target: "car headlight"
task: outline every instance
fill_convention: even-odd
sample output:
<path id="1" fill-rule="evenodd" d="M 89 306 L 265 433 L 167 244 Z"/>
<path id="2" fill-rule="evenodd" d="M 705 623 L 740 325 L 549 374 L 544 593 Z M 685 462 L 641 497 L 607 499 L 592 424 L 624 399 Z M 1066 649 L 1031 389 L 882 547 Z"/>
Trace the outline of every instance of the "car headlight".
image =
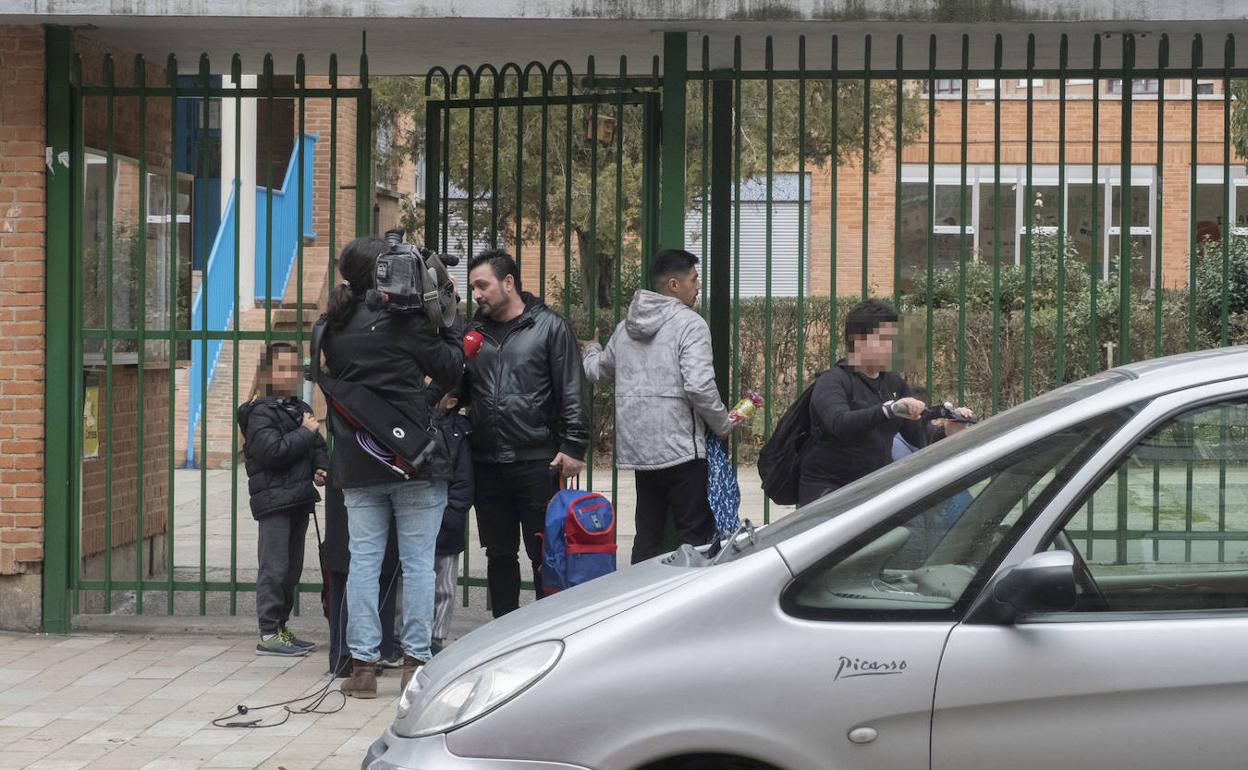
<path id="1" fill-rule="evenodd" d="M 545 641 L 518 649 L 495 658 L 461 675 L 445 686 L 425 703 L 414 724 L 409 727 L 396 724 L 396 732 L 405 737 L 420 737 L 447 732 L 483 716 L 519 694 L 554 667 L 565 647 L 561 641 Z M 398 713 L 400 723 L 422 692 L 414 679 L 402 696 Z"/>

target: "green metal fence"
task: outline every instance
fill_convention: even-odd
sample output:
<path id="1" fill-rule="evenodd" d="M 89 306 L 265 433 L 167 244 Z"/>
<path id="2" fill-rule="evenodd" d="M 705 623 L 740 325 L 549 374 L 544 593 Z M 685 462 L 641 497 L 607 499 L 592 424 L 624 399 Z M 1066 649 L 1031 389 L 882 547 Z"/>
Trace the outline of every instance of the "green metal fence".
<path id="1" fill-rule="evenodd" d="M 114 62 L 78 63 L 65 86 L 73 134 L 73 205 L 49 218 L 68 223 L 75 263 L 67 343 L 73 372 L 65 469 L 72 515 L 66 534 L 68 612 L 237 613 L 253 588 L 239 552 L 239 469 L 234 461 L 208 468 L 216 440 L 227 458 L 238 456 L 237 435 L 213 436 L 246 391 L 248 355 L 267 340 L 303 341 L 323 286 L 332 283 L 343 194 L 351 197 L 351 233 L 373 231 L 372 114 L 395 116 L 399 166 L 424 160 L 402 220 L 426 241 L 463 258 L 490 245 L 512 250 L 528 288 L 567 315 L 581 337 L 604 336 L 620 321 L 655 249 L 682 245 L 700 256 L 720 387 L 728 400 L 754 388 L 766 399 L 763 414 L 732 443 L 755 520 L 784 515 L 757 496 L 751 465 L 779 416 L 816 373 L 840 358 L 844 312 L 864 295 L 890 298 L 904 315 L 900 369 L 937 399 L 959 401 L 986 415 L 1115 363 L 1248 340 L 1248 178 L 1243 169 L 1239 90 L 1248 70 L 1236 67 L 1233 37 L 1213 62 L 1199 37 L 1183 42 L 1190 60 L 1172 63 L 1168 37 L 1100 36 L 1007 52 L 1002 37 L 812 38 L 778 52 L 768 38 L 759 68 L 738 38 L 728 60 L 709 38 L 692 41 L 701 66 L 687 67 L 690 39 L 667 32 L 662 56 L 639 67 L 626 61 L 439 68 L 388 91 L 361 57 L 359 79 L 344 83 L 332 58 L 326 84 L 309 86 L 302 58 L 285 78 L 267 60 L 254 86 L 244 85 L 241 61 L 219 72 L 203 58 L 190 85 L 137 60 L 122 78 Z M 181 219 L 188 176 L 173 156 L 188 132 L 175 118 L 187 104 L 198 104 L 199 140 L 221 131 L 235 136 L 234 193 L 242 192 L 245 105 L 255 110 L 256 184 L 272 188 L 283 135 L 320 134 L 313 180 L 299 179 L 298 195 L 312 195 L 317 241 L 301 239 L 289 289 L 253 310 L 242 304 L 244 224 L 235 218 L 231 324 L 221 332 L 189 318 L 192 273 Z M 182 360 L 220 340 L 223 358 L 197 436 L 201 467 L 178 468 Z M 1153 540 L 1219 539 L 1218 559 L 1238 560 L 1248 527 L 1231 513 L 1203 517 L 1198 492 L 1172 526 L 1156 514 Z M 586 483 L 619 499 L 610 388 L 597 388 L 593 401 L 593 453 Z M 135 185 L 130 237 L 118 247 L 119 196 L 128 195 L 127 173 Z M 1220 463 L 1214 496 L 1224 501 L 1240 491 L 1239 469 Z M 1118 536 L 1089 510 L 1087 541 Z M 481 585 L 482 564 L 465 558 L 463 586 Z M 1186 471 L 1187 486 L 1205 484 L 1202 467 Z M 356 140 L 342 153 L 339 133 L 348 126 Z M 324 127 L 307 124 L 310 106 Z"/>

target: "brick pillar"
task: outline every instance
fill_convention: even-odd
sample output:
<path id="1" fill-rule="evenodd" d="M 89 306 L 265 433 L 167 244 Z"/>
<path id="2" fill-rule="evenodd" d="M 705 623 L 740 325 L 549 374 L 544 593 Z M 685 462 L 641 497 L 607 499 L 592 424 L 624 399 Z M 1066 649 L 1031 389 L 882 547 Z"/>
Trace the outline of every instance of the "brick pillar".
<path id="1" fill-rule="evenodd" d="M 44 31 L 35 26 L 0 26 L 0 597 L 0 627 L 38 627 L 40 623 L 40 574 L 43 555 L 44 377 L 44 262 L 45 182 Z"/>

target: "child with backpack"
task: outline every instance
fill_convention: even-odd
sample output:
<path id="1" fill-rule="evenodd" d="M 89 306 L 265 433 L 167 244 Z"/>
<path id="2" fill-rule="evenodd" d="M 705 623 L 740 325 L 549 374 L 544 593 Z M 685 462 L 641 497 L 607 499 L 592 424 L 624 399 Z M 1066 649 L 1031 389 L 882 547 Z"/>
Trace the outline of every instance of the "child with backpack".
<path id="1" fill-rule="evenodd" d="M 262 390 L 237 409 L 237 422 L 244 436 L 243 448 L 252 515 L 258 523 L 258 571 L 256 581 L 256 606 L 261 638 L 256 647 L 256 654 L 294 657 L 307 655 L 316 645 L 297 638 L 286 628 L 303 567 L 305 539 L 310 515 L 321 498 L 315 487 L 324 485 L 329 464 L 326 444 L 310 406 L 295 395 L 303 379 L 300 351 L 290 343 L 271 343 L 264 351 L 261 363 Z"/>
<path id="2" fill-rule="evenodd" d="M 467 513 L 474 499 L 474 477 L 471 446 L 467 438 L 471 431 L 471 422 L 460 410 L 461 388 L 456 388 L 445 394 L 436 406 L 435 417 L 447 442 L 452 465 L 453 476 L 448 486 L 447 501 L 435 547 L 435 597 L 434 618 L 431 636 L 431 651 L 435 655 L 442 650 L 449 634 L 453 612 L 460 554 L 465 550 Z"/>

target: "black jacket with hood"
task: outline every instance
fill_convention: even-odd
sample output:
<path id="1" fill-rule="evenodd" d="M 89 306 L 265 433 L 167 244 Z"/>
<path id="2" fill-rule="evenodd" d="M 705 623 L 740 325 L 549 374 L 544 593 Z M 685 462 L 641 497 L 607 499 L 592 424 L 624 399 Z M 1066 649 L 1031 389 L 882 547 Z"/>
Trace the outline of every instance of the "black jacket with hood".
<path id="1" fill-rule="evenodd" d="M 439 417 L 439 423 L 447 440 L 452 460 L 453 475 L 448 488 L 447 501 L 436 545 L 436 555 L 448 556 L 464 552 L 466 544 L 466 524 L 468 511 L 473 506 L 474 490 L 474 475 L 470 442 L 471 424 L 467 417 L 457 412 Z"/>
<path id="2" fill-rule="evenodd" d="M 923 423 L 885 414 L 883 403 L 910 396 L 910 388 L 901 376 L 893 372 L 884 372 L 873 379 L 853 369 L 844 358 L 832 368 L 818 377 L 814 385 L 811 403 L 811 439 L 803 449 L 800 474 L 803 482 L 814 482 L 830 489 L 843 486 L 887 465 L 891 460 L 893 438 L 899 431 L 912 446 L 923 447 L 927 444 Z"/>
<path id="3" fill-rule="evenodd" d="M 463 373 L 462 322 L 437 331 L 423 313 L 393 313 L 386 310 L 372 311 L 360 300 L 347 322 L 340 327 L 330 326 L 326 331 L 322 345 L 326 368 L 333 377 L 365 386 L 403 413 L 416 425 L 431 426 L 438 390 L 450 390 L 459 384 Z M 336 487 L 342 489 L 364 487 L 404 480 L 364 451 L 357 442 L 355 431 L 332 407 L 328 413 L 336 445 L 331 458 L 330 474 Z M 450 460 L 444 437 L 439 436 L 433 456 L 417 470 L 413 478 L 426 481 L 447 480 L 451 477 Z M 425 384 L 426 376 L 431 377 L 436 388 Z"/>
<path id="4" fill-rule="evenodd" d="M 550 460 L 559 452 L 583 461 L 589 442 L 588 414 L 585 381 L 577 338 L 568 322 L 531 294 L 522 291 L 525 308 L 502 340 L 492 338 L 484 329 L 484 318 L 479 311 L 470 327 L 483 335 L 484 341 L 477 356 L 467 362 L 466 381 L 472 420 L 472 446 L 476 462 L 497 463 Z"/>
<path id="5" fill-rule="evenodd" d="M 302 427 L 303 414 L 312 412 L 311 407 L 298 398 L 280 398 L 269 396 L 257 396 L 237 409 L 237 422 L 244 436 L 243 449 L 252 514 L 256 519 L 275 513 L 310 513 L 321 498 L 313 484 L 315 470 L 330 468 L 324 437 Z"/>

